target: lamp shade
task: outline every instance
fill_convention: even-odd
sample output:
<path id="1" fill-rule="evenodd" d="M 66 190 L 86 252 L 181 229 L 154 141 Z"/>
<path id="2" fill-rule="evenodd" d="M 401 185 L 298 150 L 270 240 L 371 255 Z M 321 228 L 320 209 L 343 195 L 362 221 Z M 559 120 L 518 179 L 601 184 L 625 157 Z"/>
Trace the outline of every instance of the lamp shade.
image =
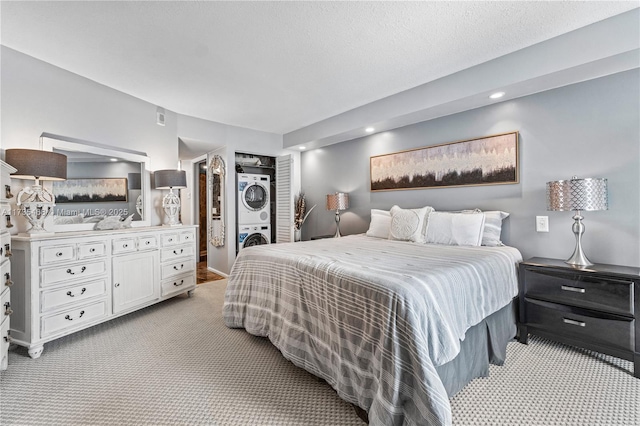
<path id="1" fill-rule="evenodd" d="M 59 181 L 67 179 L 67 157 L 63 154 L 47 151 L 24 149 L 7 149 L 5 152 L 5 161 L 18 170 L 10 176 L 14 178 L 23 179 L 33 179 Z"/>
<path id="2" fill-rule="evenodd" d="M 547 182 L 547 210 L 556 211 L 595 211 L 608 209 L 608 202 L 607 179 L 597 178 L 591 178 L 579 179 L 573 176 L 571 180 L 564 180 Z"/>
<path id="3" fill-rule="evenodd" d="M 346 210 L 349 206 L 349 197 L 347 193 L 340 193 L 336 192 L 335 194 L 328 194 L 326 197 L 326 210 Z"/>
<path id="4" fill-rule="evenodd" d="M 131 190 L 140 190 L 141 188 L 141 173 L 128 173 L 128 189 Z"/>
<path id="5" fill-rule="evenodd" d="M 155 182 L 155 188 L 158 189 L 183 188 L 186 188 L 186 172 L 182 170 L 158 170 L 154 172 Z"/>

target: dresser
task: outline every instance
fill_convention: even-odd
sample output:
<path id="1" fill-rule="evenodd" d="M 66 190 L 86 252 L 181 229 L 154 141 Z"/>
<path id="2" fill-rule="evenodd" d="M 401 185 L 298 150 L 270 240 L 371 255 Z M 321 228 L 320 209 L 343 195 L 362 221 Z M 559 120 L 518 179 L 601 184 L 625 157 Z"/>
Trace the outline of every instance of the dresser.
<path id="1" fill-rule="evenodd" d="M 11 341 L 10 332 L 10 316 L 12 315 L 11 298 L 11 287 L 13 283 L 11 275 L 11 260 L 12 254 L 11 237 L 8 229 L 12 227 L 11 218 L 11 207 L 10 203 L 14 200 L 10 185 L 10 174 L 17 170 L 4 162 L 0 161 L 0 209 L 1 213 L 0 220 L 0 370 L 5 370 L 8 366 L 8 349 Z"/>
<path id="2" fill-rule="evenodd" d="M 529 333 L 538 335 L 567 344 L 597 351 L 634 362 L 634 376 L 640 378 L 640 268 L 601 264 L 578 268 L 568 265 L 561 260 L 544 258 L 533 258 L 519 264 L 519 342 L 527 343 Z"/>
<path id="3" fill-rule="evenodd" d="M 12 237 L 13 253 L 12 268 L 14 285 L 11 296 L 13 312 L 11 326 L 12 342 L 27 347 L 30 357 L 37 358 L 42 354 L 45 343 L 114 318 L 140 309 L 185 292 L 190 296 L 196 285 L 195 226 L 149 227 L 107 231 L 69 232 L 50 236 Z"/>

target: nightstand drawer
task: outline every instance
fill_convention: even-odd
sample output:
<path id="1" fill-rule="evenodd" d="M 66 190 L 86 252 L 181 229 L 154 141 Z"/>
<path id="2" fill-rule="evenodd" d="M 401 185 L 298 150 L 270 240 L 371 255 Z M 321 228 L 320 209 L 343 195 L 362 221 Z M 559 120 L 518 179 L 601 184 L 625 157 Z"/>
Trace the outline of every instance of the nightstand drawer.
<path id="1" fill-rule="evenodd" d="M 526 299 L 525 303 L 527 326 L 549 331 L 560 336 L 572 338 L 578 338 L 588 342 L 610 346 L 626 350 L 634 350 L 634 320 L 616 319 L 609 315 L 596 313 L 540 301 Z"/>
<path id="2" fill-rule="evenodd" d="M 575 306 L 632 316 L 634 312 L 633 303 L 633 282 L 629 280 L 615 279 L 606 277 L 567 273 L 548 269 L 525 268 L 526 292 L 525 296 Z"/>

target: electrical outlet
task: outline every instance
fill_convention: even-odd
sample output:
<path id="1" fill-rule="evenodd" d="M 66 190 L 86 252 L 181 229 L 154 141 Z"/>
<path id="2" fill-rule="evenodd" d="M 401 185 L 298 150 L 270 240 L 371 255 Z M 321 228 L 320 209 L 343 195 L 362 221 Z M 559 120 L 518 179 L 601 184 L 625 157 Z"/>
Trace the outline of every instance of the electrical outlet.
<path id="1" fill-rule="evenodd" d="M 536 231 L 539 232 L 549 232 L 549 225 L 548 216 L 536 216 Z"/>

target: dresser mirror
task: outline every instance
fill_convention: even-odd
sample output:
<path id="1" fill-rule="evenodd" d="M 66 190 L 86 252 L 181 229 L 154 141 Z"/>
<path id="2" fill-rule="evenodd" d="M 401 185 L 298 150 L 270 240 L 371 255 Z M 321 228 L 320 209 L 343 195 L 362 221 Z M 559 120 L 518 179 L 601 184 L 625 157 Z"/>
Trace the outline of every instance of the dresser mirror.
<path id="1" fill-rule="evenodd" d="M 41 149 L 67 155 L 67 180 L 53 183 L 52 191 L 57 200 L 53 216 L 47 219 L 47 228 L 56 232 L 91 230 L 95 228 L 96 224 L 105 218 L 118 216 L 133 227 L 150 226 L 150 216 L 151 208 L 149 159 L 145 153 L 44 133 L 41 137 Z"/>
<path id="2" fill-rule="evenodd" d="M 215 247 L 222 247 L 225 243 L 225 220 L 224 216 L 225 208 L 225 177 L 226 173 L 224 159 L 219 155 L 212 155 L 209 164 L 209 191 L 210 197 L 208 197 L 210 201 L 209 228 L 209 241 Z"/>

